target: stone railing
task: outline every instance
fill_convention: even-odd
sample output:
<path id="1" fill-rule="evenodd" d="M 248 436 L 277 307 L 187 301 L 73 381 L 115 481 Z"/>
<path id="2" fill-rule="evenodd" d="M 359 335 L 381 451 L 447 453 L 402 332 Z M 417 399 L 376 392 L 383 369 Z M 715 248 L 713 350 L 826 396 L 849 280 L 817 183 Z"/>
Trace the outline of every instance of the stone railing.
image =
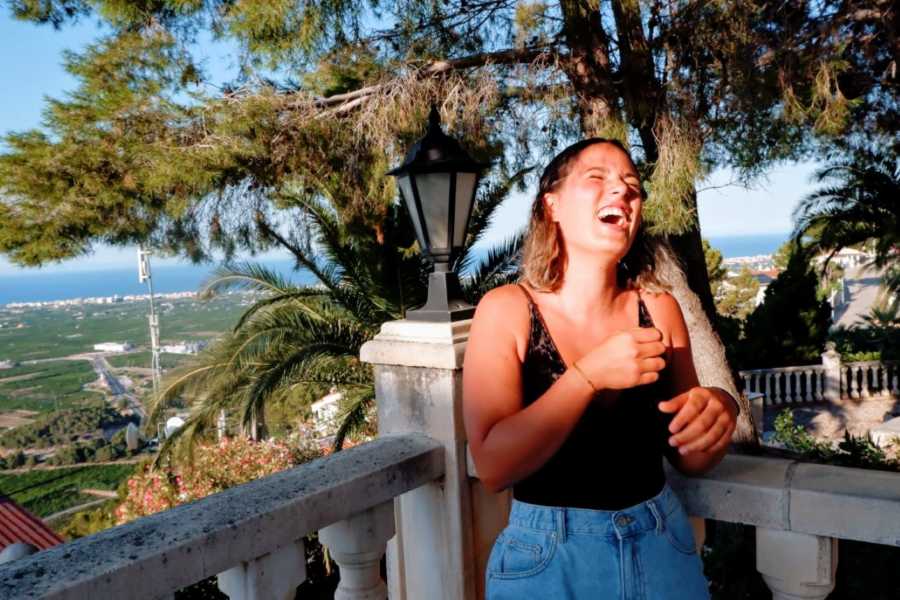
<path id="1" fill-rule="evenodd" d="M 871 361 L 842 363 L 840 355 L 831 348 L 822 355 L 822 364 L 739 371 L 746 392 L 764 394 L 766 406 L 827 401 L 837 402 L 843 399 L 862 399 L 886 395 L 900 396 L 900 364 L 896 361 Z"/>
<path id="2" fill-rule="evenodd" d="M 232 599 L 293 600 L 297 586 L 306 579 L 305 536 L 316 531 L 341 571 L 336 599 L 384 598 L 387 590 L 380 576 L 380 564 L 387 542 L 395 533 L 394 498 L 434 483 L 444 474 L 444 449 L 441 444 L 419 433 L 385 437 L 225 491 L 194 502 L 46 550 L 0 566 L 0 599 L 118 599 L 171 598 L 176 590 L 217 574 L 219 588 Z"/>
<path id="3" fill-rule="evenodd" d="M 856 399 L 887 395 L 900 396 L 900 361 L 863 361 L 856 362 L 844 363 L 841 370 L 841 383 L 842 397 Z"/>
<path id="4" fill-rule="evenodd" d="M 740 371 L 740 375 L 743 381 L 745 391 L 752 393 L 760 393 L 764 395 L 766 405 L 777 405 L 789 403 L 816 402 L 825 400 L 825 369 L 820 365 L 808 365 L 769 369 L 761 369 Z"/>
<path id="5" fill-rule="evenodd" d="M 743 455 L 728 455 L 716 468 L 700 477 L 685 477 L 668 467 L 668 480 L 691 516 L 756 526 L 756 568 L 773 593 L 773 600 L 805 599 L 824 600 L 834 588 L 838 559 L 838 538 L 895 546 L 900 545 L 900 473 L 859 469 Z"/>

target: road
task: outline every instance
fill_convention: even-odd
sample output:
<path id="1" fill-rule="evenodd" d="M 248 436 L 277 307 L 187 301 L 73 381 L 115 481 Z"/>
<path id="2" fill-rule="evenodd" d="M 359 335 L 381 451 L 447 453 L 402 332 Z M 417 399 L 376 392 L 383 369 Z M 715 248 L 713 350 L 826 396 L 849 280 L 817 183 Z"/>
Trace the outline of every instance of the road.
<path id="1" fill-rule="evenodd" d="M 842 327 L 847 328 L 853 325 L 858 325 L 862 317 L 868 314 L 870 310 L 875 304 L 882 281 L 881 271 L 873 268 L 855 267 L 848 268 L 845 277 L 846 286 L 845 290 L 847 303 L 839 308 L 836 313 L 836 318 L 832 328 Z"/>
<path id="2" fill-rule="evenodd" d="M 86 352 L 60 357 L 22 361 L 22 364 L 38 364 L 62 360 L 85 360 L 90 361 L 94 370 L 107 388 L 113 397 L 126 399 L 128 405 L 140 418 L 142 424 L 146 416 L 145 410 L 139 399 L 128 391 L 112 372 L 112 367 L 105 358 L 110 354 L 123 354 L 121 353 L 93 352 Z"/>

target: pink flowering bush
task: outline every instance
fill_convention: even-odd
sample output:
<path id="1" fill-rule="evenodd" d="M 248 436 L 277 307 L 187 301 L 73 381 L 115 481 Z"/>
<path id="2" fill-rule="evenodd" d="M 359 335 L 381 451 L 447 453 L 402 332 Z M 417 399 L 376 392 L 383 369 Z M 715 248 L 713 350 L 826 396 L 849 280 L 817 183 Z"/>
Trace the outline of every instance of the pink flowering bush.
<path id="1" fill-rule="evenodd" d="M 128 480 L 125 500 L 116 510 L 116 522 L 120 524 L 216 493 L 237 485 L 275 473 L 318 457 L 322 453 L 313 445 L 299 446 L 295 443 L 272 440 L 256 442 L 244 437 L 226 438 L 217 443 L 200 444 L 195 448 L 190 465 L 178 466 L 164 470 L 153 470 L 147 465 Z"/>

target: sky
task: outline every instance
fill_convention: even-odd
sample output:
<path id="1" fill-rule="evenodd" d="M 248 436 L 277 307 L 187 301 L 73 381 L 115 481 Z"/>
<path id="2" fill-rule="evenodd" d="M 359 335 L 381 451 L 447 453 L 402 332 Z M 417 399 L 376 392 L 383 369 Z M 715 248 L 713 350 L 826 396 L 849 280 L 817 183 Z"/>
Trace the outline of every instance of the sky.
<path id="1" fill-rule="evenodd" d="M 79 51 L 102 33 L 96 23 L 88 19 L 57 31 L 47 26 L 38 26 L 14 20 L 5 4 L 0 10 L 0 88 L 4 96 L 0 107 L 0 134 L 39 127 L 45 97 L 59 97 L 75 86 L 75 81 L 62 67 L 63 50 Z M 803 163 L 783 165 L 770 171 L 767 177 L 748 189 L 728 184 L 734 179 L 729 172 L 721 170 L 712 173 L 707 181 L 699 182 L 698 207 L 701 229 L 705 236 L 726 236 L 789 232 L 792 227 L 791 214 L 798 201 L 813 189 L 810 179 L 816 164 Z M 129 266 L 135 263 L 135 248 L 113 248 L 99 245 L 91 255 L 44 267 L 41 272 L 94 270 L 116 266 Z M 511 235 L 525 224 L 533 191 L 513 195 L 499 208 L 493 225 L 484 238 L 484 245 L 490 245 Z M 206 41 L 201 43 L 205 68 L 215 81 L 223 81 L 234 69 L 234 61 L 228 47 Z M 0 275 L 23 273 L 0 255 Z M 177 259 L 157 259 L 156 264 L 177 263 Z M 271 258 L 283 256 L 272 253 Z"/>

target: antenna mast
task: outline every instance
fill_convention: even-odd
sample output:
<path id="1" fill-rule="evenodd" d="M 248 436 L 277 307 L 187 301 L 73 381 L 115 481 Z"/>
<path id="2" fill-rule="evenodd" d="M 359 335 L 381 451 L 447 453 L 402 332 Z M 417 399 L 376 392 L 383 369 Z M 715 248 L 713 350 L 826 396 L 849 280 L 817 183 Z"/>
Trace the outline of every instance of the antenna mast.
<path id="1" fill-rule="evenodd" d="M 151 356 L 152 384 L 154 397 L 158 396 L 160 388 L 161 376 L 160 358 L 159 337 L 159 323 L 158 316 L 155 311 L 153 288 L 149 257 L 151 252 L 138 246 L 138 255 L 139 283 L 147 282 L 149 293 L 149 313 L 148 317 L 149 325 L 151 349 Z"/>

